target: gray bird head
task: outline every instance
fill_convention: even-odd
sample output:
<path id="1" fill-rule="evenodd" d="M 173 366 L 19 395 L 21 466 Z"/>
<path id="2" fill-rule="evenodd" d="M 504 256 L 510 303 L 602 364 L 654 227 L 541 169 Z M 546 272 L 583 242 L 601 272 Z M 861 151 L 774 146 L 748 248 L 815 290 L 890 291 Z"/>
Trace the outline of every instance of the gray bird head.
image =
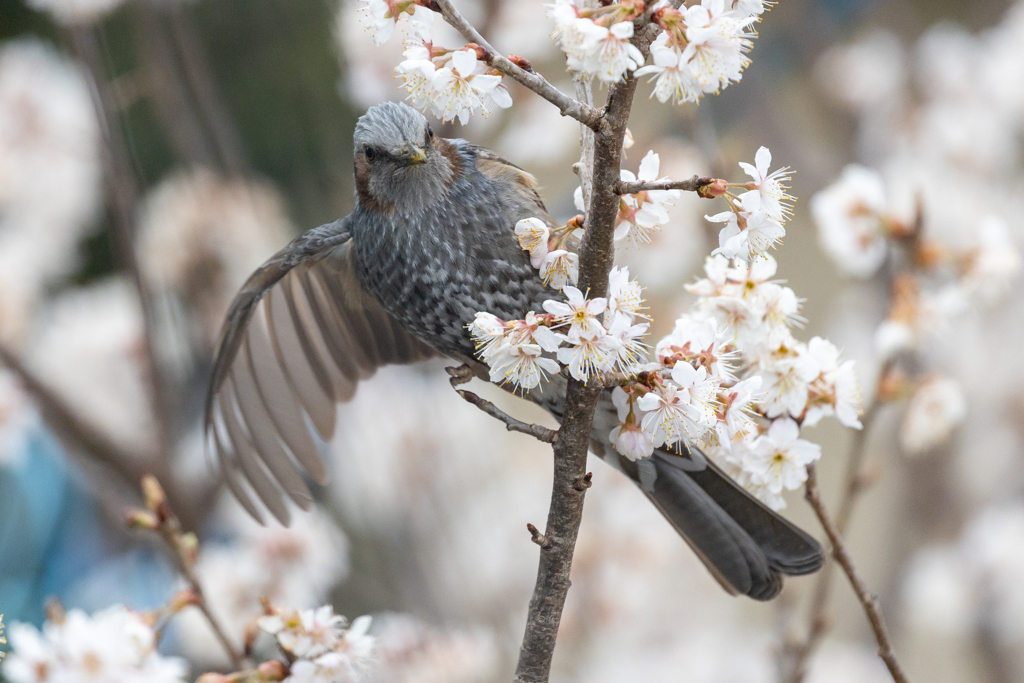
<path id="1" fill-rule="evenodd" d="M 360 202 L 365 208 L 410 215 L 422 210 L 428 203 L 442 197 L 455 175 L 453 160 L 456 155 L 453 144 L 435 136 L 424 116 L 411 107 L 402 103 L 387 102 L 370 108 L 357 122 L 354 135 L 355 174 L 357 191 Z"/>

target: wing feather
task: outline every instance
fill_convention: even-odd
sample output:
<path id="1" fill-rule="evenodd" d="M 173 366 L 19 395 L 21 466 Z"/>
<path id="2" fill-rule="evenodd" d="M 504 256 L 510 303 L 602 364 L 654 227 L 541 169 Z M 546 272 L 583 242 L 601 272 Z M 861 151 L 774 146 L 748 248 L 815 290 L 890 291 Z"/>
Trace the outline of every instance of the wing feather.
<path id="1" fill-rule="evenodd" d="M 257 520 L 263 520 L 243 480 L 272 515 L 285 524 L 291 519 L 285 496 L 306 509 L 313 498 L 302 474 L 323 485 L 329 476 L 309 424 L 325 439 L 332 437 L 336 424 L 336 402 L 348 401 L 355 393 L 358 382 L 371 376 L 382 365 L 411 363 L 438 355 L 400 326 L 371 295 L 362 289 L 355 274 L 355 256 L 344 219 L 300 237 L 255 272 L 233 302 L 225 322 L 208 395 L 206 427 L 213 440 L 222 472 L 231 491 Z"/>

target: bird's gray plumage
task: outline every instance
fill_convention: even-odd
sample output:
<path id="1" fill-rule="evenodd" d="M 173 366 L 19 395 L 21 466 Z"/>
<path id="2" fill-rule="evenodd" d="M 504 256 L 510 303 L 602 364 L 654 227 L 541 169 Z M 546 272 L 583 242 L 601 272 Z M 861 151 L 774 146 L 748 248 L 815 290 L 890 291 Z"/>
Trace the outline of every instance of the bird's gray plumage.
<path id="1" fill-rule="evenodd" d="M 327 473 L 306 427 L 307 419 L 326 440 L 333 433 L 335 403 L 351 399 L 358 383 L 383 365 L 413 362 L 438 355 L 474 364 L 474 344 L 465 327 L 479 310 L 507 319 L 521 318 L 528 310 L 539 311 L 554 292 L 544 287 L 512 232 L 516 221 L 533 215 L 550 222 L 532 176 L 490 152 L 464 141 L 436 139 L 423 116 L 406 105 L 390 103 L 371 108 L 358 122 L 355 133 L 356 205 L 350 216 L 300 236 L 252 275 L 233 303 L 224 326 L 209 392 L 206 423 L 230 488 L 256 518 L 261 515 L 243 480 L 275 517 L 288 521 L 282 493 L 305 508 L 312 499 L 299 470 L 322 483 Z M 636 464 L 618 455 L 607 437 L 617 418 L 609 396 L 604 396 L 595 416 L 591 450 L 633 479 L 686 540 L 727 590 L 759 599 L 773 598 L 781 588 L 781 575 L 810 573 L 822 565 L 821 549 L 815 540 L 761 504 L 696 451 L 680 455 L 660 451 Z M 557 375 L 544 391 L 527 394 L 560 419 L 564 410 L 565 381 Z"/>

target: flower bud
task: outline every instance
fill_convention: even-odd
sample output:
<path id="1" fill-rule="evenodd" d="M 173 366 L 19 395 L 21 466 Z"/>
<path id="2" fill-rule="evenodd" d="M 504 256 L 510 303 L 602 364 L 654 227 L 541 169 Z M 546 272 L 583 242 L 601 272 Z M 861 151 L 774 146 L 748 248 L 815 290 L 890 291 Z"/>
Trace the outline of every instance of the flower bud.
<path id="1" fill-rule="evenodd" d="M 179 544 L 180 550 L 184 559 L 189 566 L 193 566 L 196 562 L 199 548 L 199 544 L 197 536 L 192 532 L 187 532 L 180 537 Z"/>
<path id="2" fill-rule="evenodd" d="M 159 528 L 159 519 L 149 511 L 130 507 L 125 509 L 124 514 L 125 521 L 128 527 L 134 529 L 141 529 L 153 531 Z"/>
<path id="3" fill-rule="evenodd" d="M 514 54 L 508 54 L 508 60 L 528 73 L 533 73 L 533 68 L 531 62 L 522 56 Z"/>
<path id="4" fill-rule="evenodd" d="M 172 613 L 177 613 L 189 606 L 195 606 L 199 605 L 201 601 L 199 595 L 191 590 L 181 590 L 174 593 L 168 603 L 167 608 Z"/>
<path id="5" fill-rule="evenodd" d="M 259 675 L 262 677 L 261 680 L 274 681 L 283 681 L 289 674 L 288 668 L 286 664 L 278 660 L 271 660 L 261 663 L 257 669 Z"/>
<path id="6" fill-rule="evenodd" d="M 162 487 L 154 475 L 147 475 L 142 478 L 141 485 L 147 508 L 151 511 L 155 513 L 161 522 L 166 520 L 172 517 L 166 495 Z"/>
<path id="7" fill-rule="evenodd" d="M 729 186 L 727 181 L 723 179 L 714 179 L 709 183 L 698 188 L 698 195 L 704 198 L 711 198 L 725 195 L 728 191 Z"/>

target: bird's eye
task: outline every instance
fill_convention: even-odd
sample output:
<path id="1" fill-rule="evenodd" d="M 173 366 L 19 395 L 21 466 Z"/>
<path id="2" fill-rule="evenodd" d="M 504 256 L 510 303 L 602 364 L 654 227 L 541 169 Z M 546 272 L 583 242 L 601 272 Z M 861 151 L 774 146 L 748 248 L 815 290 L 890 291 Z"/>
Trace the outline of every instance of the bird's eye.
<path id="1" fill-rule="evenodd" d="M 428 125 L 427 133 L 429 138 L 433 139 L 434 135 L 432 128 Z"/>
<path id="2" fill-rule="evenodd" d="M 364 148 L 364 154 L 367 160 L 371 161 L 374 159 L 375 153 L 372 147 L 368 146 Z"/>

